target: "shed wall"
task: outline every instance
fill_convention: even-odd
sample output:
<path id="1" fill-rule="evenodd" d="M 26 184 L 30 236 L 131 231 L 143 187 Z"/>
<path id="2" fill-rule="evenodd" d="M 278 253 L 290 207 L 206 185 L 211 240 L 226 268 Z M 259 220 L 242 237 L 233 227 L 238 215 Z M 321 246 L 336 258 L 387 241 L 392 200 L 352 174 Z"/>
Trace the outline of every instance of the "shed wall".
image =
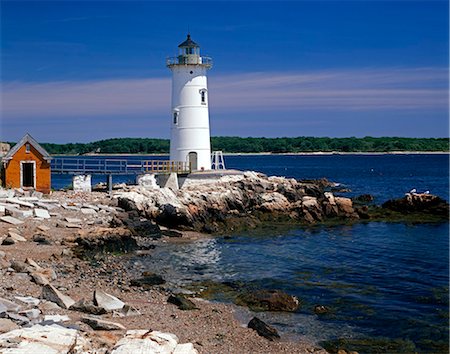
<path id="1" fill-rule="evenodd" d="M 50 163 L 43 159 L 42 155 L 30 144 L 30 152 L 26 153 L 26 144 L 22 146 L 8 163 L 5 172 L 5 186 L 12 188 L 20 188 L 21 184 L 20 175 L 21 161 L 36 161 L 36 190 L 48 194 L 51 188 L 51 172 Z"/>

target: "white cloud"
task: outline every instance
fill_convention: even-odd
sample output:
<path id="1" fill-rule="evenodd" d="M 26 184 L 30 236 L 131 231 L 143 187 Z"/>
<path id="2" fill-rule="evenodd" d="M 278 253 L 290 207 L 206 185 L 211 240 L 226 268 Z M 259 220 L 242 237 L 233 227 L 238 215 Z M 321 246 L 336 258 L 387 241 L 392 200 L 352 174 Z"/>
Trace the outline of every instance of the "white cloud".
<path id="1" fill-rule="evenodd" d="M 392 68 L 386 69 L 335 70 L 302 73 L 280 73 L 274 72 L 237 74 L 216 76 L 211 72 L 209 85 L 210 97 L 210 105 L 218 112 L 266 112 L 282 110 L 338 110 L 342 111 L 407 110 L 446 110 L 448 106 L 448 70 L 439 68 L 418 68 L 412 69 Z M 170 109 L 170 78 L 146 78 L 144 79 L 117 79 L 73 82 L 73 81 L 33 83 L 25 82 L 10 82 L 2 84 L 2 115 L 4 124 L 15 118 L 27 118 L 42 117 L 51 118 L 74 117 L 150 115 L 167 115 Z"/>

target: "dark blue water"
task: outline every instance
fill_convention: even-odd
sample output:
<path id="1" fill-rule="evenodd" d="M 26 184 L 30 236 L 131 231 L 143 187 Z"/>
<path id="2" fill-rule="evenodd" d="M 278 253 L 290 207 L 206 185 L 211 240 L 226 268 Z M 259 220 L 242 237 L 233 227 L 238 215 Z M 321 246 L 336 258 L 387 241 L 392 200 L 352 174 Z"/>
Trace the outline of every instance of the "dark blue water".
<path id="1" fill-rule="evenodd" d="M 382 223 L 378 222 L 347 226 L 280 229 L 272 228 L 225 237 L 205 239 L 193 243 L 158 246 L 150 259 L 138 259 L 144 268 L 154 270 L 180 284 L 204 280 L 227 281 L 242 281 L 262 287 L 281 289 L 299 297 L 303 303 L 301 312 L 293 314 L 281 314 L 267 313 L 258 315 L 285 333 L 292 333 L 316 341 L 342 337 L 362 337 L 400 339 L 413 342 L 419 352 L 448 352 L 449 223 L 427 224 Z M 327 156 L 226 156 L 227 168 L 260 171 L 269 175 L 280 175 L 301 179 L 326 178 L 344 185 L 351 190 L 348 196 L 366 193 L 374 194 L 377 204 L 394 197 L 400 197 L 412 188 L 422 191 L 427 190 L 449 200 L 449 172 L 448 155 L 380 155 L 374 156 L 335 155 Z M 332 315 L 324 318 L 313 314 L 312 309 L 315 304 L 327 305 L 332 309 Z"/>

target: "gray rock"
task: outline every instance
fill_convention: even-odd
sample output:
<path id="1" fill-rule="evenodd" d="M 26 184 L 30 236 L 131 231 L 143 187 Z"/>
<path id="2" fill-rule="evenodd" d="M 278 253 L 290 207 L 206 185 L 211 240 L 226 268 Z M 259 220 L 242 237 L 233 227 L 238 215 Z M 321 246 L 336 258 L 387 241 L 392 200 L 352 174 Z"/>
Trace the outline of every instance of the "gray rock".
<path id="1" fill-rule="evenodd" d="M 95 290 L 94 293 L 94 300 L 93 300 L 95 305 L 104 309 L 108 312 L 121 309 L 124 307 L 125 303 L 123 302 L 119 299 L 101 290 Z"/>
<path id="2" fill-rule="evenodd" d="M 258 318 L 257 317 L 253 317 L 253 318 L 248 324 L 248 328 L 254 329 L 259 335 L 271 341 L 273 341 L 279 339 L 280 337 L 276 329 L 269 325 L 264 322 Z"/>
<path id="3" fill-rule="evenodd" d="M 167 301 L 169 303 L 171 303 L 175 305 L 181 310 L 191 310 L 198 309 L 196 305 L 190 300 L 184 297 L 185 296 L 175 295 L 170 295 Z"/>
<path id="4" fill-rule="evenodd" d="M 69 309 L 72 310 L 80 311 L 86 313 L 97 315 L 99 315 L 107 313 L 107 312 L 104 308 L 94 305 L 94 303 L 90 301 L 86 301 L 85 299 L 81 299 L 72 305 Z"/>
<path id="5" fill-rule="evenodd" d="M 16 242 L 12 237 L 8 236 L 5 238 L 4 238 L 1 244 L 6 246 L 10 245 L 14 245 Z"/>
<path id="6" fill-rule="evenodd" d="M 47 284 L 43 286 L 42 293 L 42 297 L 47 300 L 54 302 L 60 306 L 61 307 L 67 309 L 71 307 L 75 302 L 73 299 L 68 296 L 63 294 L 58 290 L 50 284 Z"/>
<path id="7" fill-rule="evenodd" d="M 45 315 L 44 317 L 44 321 L 50 321 L 55 323 L 57 322 L 61 322 L 70 321 L 70 318 L 66 315 Z"/>
<path id="8" fill-rule="evenodd" d="M 21 273 L 29 273 L 33 271 L 34 269 L 30 265 L 25 263 L 25 262 L 13 260 L 11 262 L 11 266 L 16 272 Z"/>
<path id="9" fill-rule="evenodd" d="M 126 329 L 122 324 L 118 323 L 107 321 L 92 317 L 85 317 L 81 319 L 81 321 L 87 324 L 95 330 L 124 330 Z"/>
<path id="10" fill-rule="evenodd" d="M 47 245 L 51 244 L 51 242 L 48 237 L 47 235 L 41 234 L 40 233 L 38 234 L 33 235 L 33 241 L 41 245 Z"/>

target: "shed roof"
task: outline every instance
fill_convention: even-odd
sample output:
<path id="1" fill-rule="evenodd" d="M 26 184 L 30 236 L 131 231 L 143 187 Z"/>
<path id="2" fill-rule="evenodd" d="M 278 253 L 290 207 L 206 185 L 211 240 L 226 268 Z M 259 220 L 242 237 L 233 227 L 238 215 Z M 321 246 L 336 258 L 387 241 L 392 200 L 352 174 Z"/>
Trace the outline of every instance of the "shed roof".
<path id="1" fill-rule="evenodd" d="M 48 152 L 28 133 L 27 133 L 14 147 L 10 149 L 8 153 L 4 156 L 2 160 L 5 162 L 11 160 L 21 147 L 27 143 L 31 144 L 42 156 L 46 161 L 50 161 L 52 158 Z"/>
<path id="2" fill-rule="evenodd" d="M 199 47 L 199 45 L 192 40 L 189 33 L 188 35 L 187 33 L 187 39 L 179 45 L 178 46 L 179 48 L 184 47 Z"/>

